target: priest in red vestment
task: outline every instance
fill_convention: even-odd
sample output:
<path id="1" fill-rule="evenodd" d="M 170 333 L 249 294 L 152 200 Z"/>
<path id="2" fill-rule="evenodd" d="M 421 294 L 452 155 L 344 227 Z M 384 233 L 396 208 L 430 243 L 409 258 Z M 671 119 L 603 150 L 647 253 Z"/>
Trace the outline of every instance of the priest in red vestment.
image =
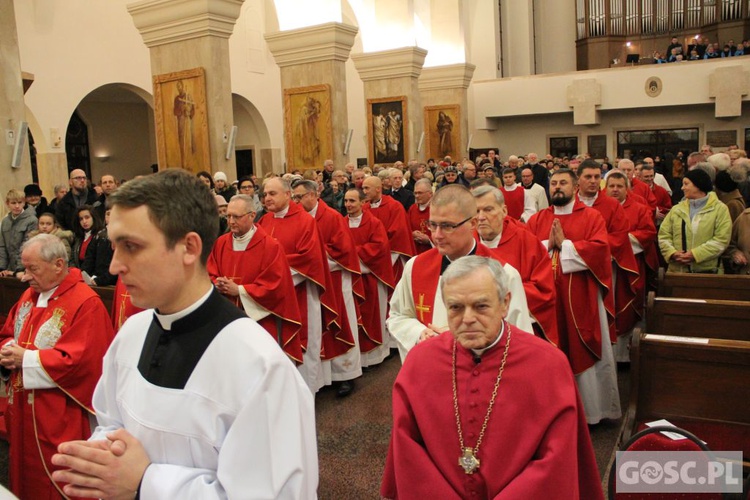
<path id="1" fill-rule="evenodd" d="M 644 164 L 641 170 L 641 179 L 651 190 L 656 200 L 656 224 L 660 224 L 672 207 L 672 201 L 670 193 L 663 187 L 655 183 L 655 172 L 654 167 L 646 164 Z"/>
<path id="2" fill-rule="evenodd" d="M 630 190 L 634 193 L 645 199 L 650 209 L 655 213 L 657 206 L 657 201 L 653 191 L 649 188 L 650 187 L 635 176 L 635 165 L 633 161 L 628 159 L 622 159 L 617 163 L 617 168 L 621 170 L 628 178 L 630 183 Z"/>
<path id="3" fill-rule="evenodd" d="M 578 199 L 588 206 L 598 211 L 604 219 L 607 231 L 613 267 L 614 304 L 615 308 L 615 324 L 610 324 L 610 338 L 613 343 L 617 342 L 617 337 L 621 332 L 617 325 L 623 328 L 622 333 L 629 331 L 633 326 L 631 313 L 639 285 L 639 281 L 643 279 L 639 273 L 638 265 L 635 259 L 628 235 L 629 226 L 622 206 L 599 189 L 602 180 L 601 167 L 597 162 L 591 159 L 585 159 L 578 168 Z"/>
<path id="4" fill-rule="evenodd" d="M 383 224 L 387 232 L 392 256 L 392 263 L 396 280 L 398 281 L 402 275 L 404 266 L 407 260 L 417 254 L 407 214 L 402 205 L 390 197 L 382 195 L 382 183 L 379 178 L 372 176 L 365 179 L 362 186 L 363 191 L 367 199 L 364 210 L 370 210 Z"/>
<path id="5" fill-rule="evenodd" d="M 393 388 L 393 427 L 380 494 L 387 499 L 533 499 L 551 496 L 557 499 L 602 499 L 603 495 L 593 450 L 573 375 L 563 354 L 552 345 L 509 324 L 505 319 L 510 301 L 507 278 L 501 265 L 493 259 L 471 256 L 455 260 L 445 271 L 441 285 L 450 331 L 419 343 L 412 351 L 398 375 Z"/>
<path id="6" fill-rule="evenodd" d="M 437 335 L 447 328 L 446 311 L 440 296 L 439 284 L 442 273 L 451 261 L 467 255 L 478 255 L 502 260 L 474 238 L 474 230 L 476 226 L 476 203 L 470 191 L 458 182 L 439 188 L 431 202 L 431 219 L 430 223 L 435 248 L 409 260 L 392 296 L 387 324 L 389 331 L 397 343 L 402 361 L 414 345 L 421 339 Z M 503 261 L 506 272 L 509 276 L 509 285 L 512 296 L 507 320 L 524 331 L 532 332 L 533 328 L 522 280 L 517 270 Z"/>
<path id="7" fill-rule="evenodd" d="M 382 362 L 390 354 L 390 336 L 385 324 L 388 300 L 395 286 L 389 242 L 384 226 L 376 217 L 362 209 L 365 198 L 362 190 L 352 189 L 345 193 L 344 203 L 347 210 L 348 226 L 354 240 L 362 274 L 362 279 L 365 291 L 365 299 L 360 308 L 362 320 L 359 336 L 359 343 L 362 367 L 374 366 Z"/>
<path id="8" fill-rule="evenodd" d="M 630 307 L 620 314 L 617 318 L 618 343 L 615 347 L 615 357 L 617 361 L 629 362 L 629 347 L 633 326 L 643 318 L 643 311 L 648 283 L 653 281 L 658 271 L 659 264 L 658 253 L 656 248 L 657 232 L 648 207 L 634 201 L 628 191 L 628 179 L 620 170 L 612 170 L 607 177 L 607 195 L 618 201 L 622 206 L 625 212 L 629 226 L 628 233 L 631 247 L 637 261 L 640 275 L 635 291 L 636 296 Z"/>
<path id="9" fill-rule="evenodd" d="M 431 239 L 431 234 L 428 225 L 430 211 L 429 204 L 433 194 L 432 185 L 429 179 L 423 178 L 415 182 L 414 189 L 415 203 L 410 206 L 408 213 L 410 226 L 416 249 L 417 254 L 424 253 L 432 248 Z"/>
<path id="10" fill-rule="evenodd" d="M 551 207 L 537 213 L 529 220 L 528 227 L 550 251 L 557 292 L 559 345 L 567 355 L 576 378 L 589 424 L 594 424 L 605 418 L 615 419 L 621 416 L 615 364 L 609 334 L 609 327 L 614 317 L 614 304 L 612 298 L 612 269 L 609 243 L 604 218 L 596 211 L 576 199 L 577 176 L 570 169 L 561 169 L 553 174 L 550 180 Z"/>
<path id="11" fill-rule="evenodd" d="M 114 335 L 108 313 L 100 298 L 83 280 L 79 270 L 67 267 L 68 255 L 63 243 L 54 235 L 40 234 L 23 244 L 21 259 L 26 271 L 22 279 L 30 286 L 12 308 L 0 334 L 0 372 L 7 379 L 8 405 L 5 416 L 10 445 L 9 462 L 11 491 L 21 499 L 62 498 L 62 484 L 52 481 L 51 473 L 58 468 L 50 462 L 60 443 L 72 440 L 85 440 L 91 435 L 92 395 L 102 371 L 102 359 Z"/>
<path id="12" fill-rule="evenodd" d="M 338 397 L 349 396 L 354 389 L 354 379 L 362 375 L 360 351 L 358 344 L 358 331 L 361 318 L 359 306 L 365 295 L 355 244 L 348 229 L 346 220 L 338 211 L 334 210 L 319 198 L 317 182 L 309 180 L 302 180 L 293 182 L 293 198 L 308 213 L 313 216 L 325 247 L 334 292 L 339 305 L 338 314 L 340 319 L 341 332 L 336 339 L 331 335 L 324 335 L 321 356 L 327 384 L 334 383 Z"/>
<path id="13" fill-rule="evenodd" d="M 290 359 L 299 365 L 304 361 L 300 336 L 301 320 L 297 300 L 290 300 L 295 294 L 289 265 L 281 245 L 267 234 L 263 228 L 254 224 L 255 211 L 253 197 L 246 195 L 235 195 L 228 204 L 227 217 L 229 232 L 220 236 L 215 242 L 207 262 L 207 271 L 217 290 L 258 323 L 275 339 Z"/>
<path id="14" fill-rule="evenodd" d="M 314 394 L 325 385 L 325 375 L 323 371 L 321 360 L 322 338 L 324 334 L 337 337 L 341 331 L 337 312 L 339 307 L 334 294 L 324 246 L 313 218 L 296 203 L 291 203 L 291 187 L 286 180 L 279 178 L 269 178 L 264 185 L 264 204 L 267 212 L 258 223 L 268 234 L 279 242 L 284 250 L 291 271 L 302 324 L 301 335 L 303 353 L 303 364 L 298 368 Z"/>
<path id="15" fill-rule="evenodd" d="M 477 232 L 481 242 L 499 256 L 501 260 L 517 269 L 521 277 L 533 323 L 534 332 L 557 346 L 558 342 L 556 302 L 556 293 L 551 260 L 547 251 L 538 238 L 527 230 L 525 226 L 508 216 L 503 194 L 500 190 L 491 186 L 481 186 L 471 191 L 477 203 Z"/>

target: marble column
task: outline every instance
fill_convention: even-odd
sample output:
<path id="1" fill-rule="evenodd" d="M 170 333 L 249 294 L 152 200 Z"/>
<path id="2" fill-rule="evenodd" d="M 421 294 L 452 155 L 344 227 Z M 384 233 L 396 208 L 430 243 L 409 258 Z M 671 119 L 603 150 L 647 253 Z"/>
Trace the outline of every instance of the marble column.
<path id="1" fill-rule="evenodd" d="M 180 72 L 202 67 L 205 75 L 206 107 L 208 129 L 210 165 L 194 165 L 190 170 L 224 171 L 232 181 L 236 173 L 236 163 L 234 154 L 227 160 L 225 156 L 230 132 L 233 126 L 233 113 L 228 39 L 231 35 L 244 0 L 145 0 L 129 4 L 127 8 L 146 45 L 150 49 L 151 71 L 153 76 Z M 160 119 L 156 117 L 157 137 L 164 132 Z M 160 159 L 166 158 L 162 144 L 156 141 Z M 164 105 L 172 108 L 172 99 L 166 99 Z M 174 165 L 165 165 L 161 159 L 159 169 Z"/>
<path id="2" fill-rule="evenodd" d="M 7 191 L 12 188 L 23 189 L 24 186 L 32 181 L 29 152 L 26 137 L 20 138 L 16 136 L 20 125 L 25 119 L 24 93 L 20 58 L 13 0 L 0 0 L 0 65 L 0 71 L 3 76 L 0 80 L 0 131 L 2 135 L 0 142 L 0 185 L 3 189 L 1 194 L 3 202 L 0 213 L 6 213 L 4 201 Z M 25 143 L 19 168 L 11 168 L 15 142 L 22 139 Z"/>
<path id="3" fill-rule="evenodd" d="M 404 152 L 404 162 L 417 158 L 417 149 L 423 129 L 423 111 L 418 82 L 427 51 L 418 47 L 406 47 L 390 50 L 352 55 L 352 59 L 364 84 L 365 106 L 370 107 L 373 100 L 397 100 L 404 96 L 406 105 L 403 120 L 404 137 L 406 148 Z M 368 156 L 370 167 L 375 163 L 373 145 L 370 143 Z M 367 128 L 371 130 L 371 122 Z"/>
<path id="4" fill-rule="evenodd" d="M 336 168 L 342 168 L 350 160 L 346 144 L 349 131 L 347 101 L 346 63 L 358 29 L 346 24 L 332 22 L 303 28 L 267 34 L 264 38 L 280 69 L 285 121 L 285 147 L 287 171 L 295 169 L 322 169 L 324 160 L 333 159 Z M 310 94 L 323 106 L 317 126 L 320 149 L 304 148 L 295 132 L 295 125 L 300 116 L 299 110 L 301 99 Z M 330 122 L 328 118 L 328 104 L 323 97 L 329 92 L 330 112 Z"/>
<path id="5" fill-rule="evenodd" d="M 474 65 L 466 63 L 452 65 L 424 68 L 418 81 L 422 104 L 425 110 L 424 127 L 426 140 L 418 159 L 422 160 L 433 157 L 437 162 L 444 156 L 436 145 L 436 125 L 433 114 L 430 110 L 454 109 L 453 107 L 458 106 L 457 116 L 452 116 L 454 144 L 452 158 L 455 162 L 469 155 L 467 150 L 469 125 L 467 91 L 475 69 Z M 433 119 L 428 123 L 428 115 Z"/>

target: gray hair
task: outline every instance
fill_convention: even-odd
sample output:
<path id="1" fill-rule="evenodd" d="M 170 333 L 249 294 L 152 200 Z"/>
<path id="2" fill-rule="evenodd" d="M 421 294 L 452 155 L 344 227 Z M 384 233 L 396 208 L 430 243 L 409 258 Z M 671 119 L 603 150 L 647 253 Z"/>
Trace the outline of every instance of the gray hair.
<path id="1" fill-rule="evenodd" d="M 388 169 L 388 173 L 389 177 L 391 177 L 398 174 L 403 175 L 403 171 L 397 168 L 393 167 Z"/>
<path id="2" fill-rule="evenodd" d="M 441 294 L 445 297 L 444 290 L 446 285 L 453 280 L 466 277 L 480 270 L 485 270 L 489 272 L 495 283 L 499 299 L 503 301 L 509 291 L 508 278 L 502 264 L 498 261 L 492 258 L 471 255 L 462 257 L 452 262 L 443 273 L 440 285 Z"/>
<path id="3" fill-rule="evenodd" d="M 53 189 L 54 194 L 57 195 L 63 189 L 67 188 L 69 186 L 61 184 L 56 184 Z"/>
<path id="4" fill-rule="evenodd" d="M 307 193 L 316 193 L 317 195 L 318 186 L 317 182 L 310 180 L 300 180 L 298 181 L 294 181 L 292 184 L 293 189 L 300 187 L 304 188 Z"/>
<path id="5" fill-rule="evenodd" d="M 421 186 L 425 187 L 427 189 L 432 190 L 432 183 L 429 179 L 425 178 L 418 179 L 415 183 L 414 187 Z"/>
<path id="6" fill-rule="evenodd" d="M 31 247 L 38 244 L 40 256 L 45 262 L 52 262 L 58 259 L 62 259 L 67 265 L 68 257 L 68 252 L 60 238 L 51 234 L 40 233 L 23 243 L 21 250 L 22 253 Z"/>
<path id="7" fill-rule="evenodd" d="M 731 165 L 731 159 L 728 154 L 724 153 L 716 153 L 716 154 L 709 156 L 706 161 L 712 165 L 717 171 L 727 170 Z"/>
<path id="8" fill-rule="evenodd" d="M 691 170 L 699 169 L 704 171 L 709 175 L 712 185 L 715 181 L 716 174 L 716 170 L 712 164 L 706 161 L 696 163 Z"/>
<path id="9" fill-rule="evenodd" d="M 487 185 L 483 185 L 476 188 L 471 191 L 472 195 L 477 199 L 482 197 L 488 194 L 492 194 L 495 202 L 499 205 L 504 205 L 505 203 L 504 196 L 501 190 L 493 186 Z"/>
<path id="10" fill-rule="evenodd" d="M 256 212 L 255 205 L 254 197 L 249 195 L 242 194 L 238 194 L 230 197 L 230 202 L 241 201 L 245 203 L 246 209 L 254 213 Z"/>

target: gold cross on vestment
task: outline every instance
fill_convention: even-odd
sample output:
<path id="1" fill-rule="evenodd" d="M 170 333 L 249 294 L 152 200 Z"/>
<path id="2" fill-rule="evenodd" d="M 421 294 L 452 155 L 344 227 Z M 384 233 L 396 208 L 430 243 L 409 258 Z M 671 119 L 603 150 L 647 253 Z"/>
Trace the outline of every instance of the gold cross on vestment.
<path id="1" fill-rule="evenodd" d="M 420 293 L 418 296 L 419 298 L 419 303 L 415 307 L 415 308 L 419 314 L 420 318 L 420 322 L 425 323 L 424 313 L 429 313 L 431 309 L 430 306 L 424 303 L 425 295 Z"/>

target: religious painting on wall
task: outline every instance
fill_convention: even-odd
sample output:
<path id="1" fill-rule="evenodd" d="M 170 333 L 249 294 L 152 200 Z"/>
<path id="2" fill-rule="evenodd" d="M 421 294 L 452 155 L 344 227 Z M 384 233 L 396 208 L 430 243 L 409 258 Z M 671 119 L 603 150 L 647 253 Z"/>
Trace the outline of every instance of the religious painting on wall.
<path id="1" fill-rule="evenodd" d="M 390 165 L 398 161 L 406 162 L 407 142 L 404 125 L 407 110 L 405 96 L 398 97 L 371 99 L 367 100 L 369 151 L 369 157 L 373 164 Z"/>
<path id="2" fill-rule="evenodd" d="M 210 148 L 207 113 L 205 74 L 202 67 L 188 70 L 153 76 L 155 103 L 155 117 L 157 148 L 159 168 L 182 168 L 195 173 L 204 170 L 211 171 Z"/>
<path id="3" fill-rule="evenodd" d="M 428 106 L 424 108 L 424 126 L 426 141 L 426 150 L 428 158 L 442 159 L 446 156 L 450 156 L 454 161 L 459 157 L 460 145 L 460 105 L 442 105 L 440 106 Z"/>
<path id="4" fill-rule="evenodd" d="M 333 144 L 331 94 L 330 87 L 326 85 L 318 85 L 284 90 L 285 137 L 287 156 L 287 171 L 298 169 L 302 170 L 314 168 L 320 169 L 326 159 L 333 158 Z"/>

